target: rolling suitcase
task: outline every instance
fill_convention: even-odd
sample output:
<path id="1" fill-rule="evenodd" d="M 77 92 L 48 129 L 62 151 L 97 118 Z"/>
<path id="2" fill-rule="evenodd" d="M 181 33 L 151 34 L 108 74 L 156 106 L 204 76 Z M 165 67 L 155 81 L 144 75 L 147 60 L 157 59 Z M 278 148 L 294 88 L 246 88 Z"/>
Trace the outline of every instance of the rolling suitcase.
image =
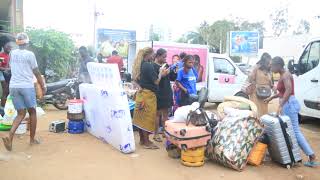
<path id="1" fill-rule="evenodd" d="M 206 146 L 208 141 L 210 140 L 211 136 L 210 128 L 207 128 L 207 126 L 195 126 L 190 123 L 189 125 L 186 125 L 186 123 L 181 123 L 171 122 L 170 120 L 165 122 L 165 132 L 167 139 L 168 140 L 173 144 L 179 147 L 180 149 L 185 150 L 192 148 L 200 147 L 202 146 Z"/>
<path id="2" fill-rule="evenodd" d="M 277 162 L 289 168 L 295 164 L 302 161 L 301 155 L 300 154 L 300 150 L 295 136 L 291 122 L 288 116 L 280 116 L 278 117 L 273 114 L 265 115 L 260 118 L 265 127 L 266 132 L 270 141 L 268 147 L 269 152 L 273 161 Z"/>

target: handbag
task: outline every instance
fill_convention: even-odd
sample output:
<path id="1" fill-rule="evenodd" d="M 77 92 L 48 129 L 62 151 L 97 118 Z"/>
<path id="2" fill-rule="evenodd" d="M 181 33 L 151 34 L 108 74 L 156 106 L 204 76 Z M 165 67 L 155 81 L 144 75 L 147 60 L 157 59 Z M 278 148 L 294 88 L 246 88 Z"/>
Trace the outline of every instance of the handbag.
<path id="1" fill-rule="evenodd" d="M 266 86 L 257 86 L 256 89 L 256 94 L 259 99 L 265 99 L 270 97 L 272 93 L 271 90 L 271 88 Z"/>
<path id="2" fill-rule="evenodd" d="M 206 112 L 205 112 L 201 109 L 199 108 L 194 111 L 190 111 L 187 117 L 186 125 L 189 125 L 190 121 L 192 125 L 197 126 L 206 126 L 208 123 L 208 118 Z"/>

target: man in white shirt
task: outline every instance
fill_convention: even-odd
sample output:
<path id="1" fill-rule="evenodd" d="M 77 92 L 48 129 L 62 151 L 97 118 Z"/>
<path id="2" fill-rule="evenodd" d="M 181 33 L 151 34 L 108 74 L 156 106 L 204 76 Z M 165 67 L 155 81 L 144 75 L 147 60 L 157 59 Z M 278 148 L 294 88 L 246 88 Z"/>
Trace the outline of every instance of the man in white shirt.
<path id="1" fill-rule="evenodd" d="M 18 114 L 14 121 L 11 129 L 9 133 L 9 137 L 2 138 L 6 149 L 11 152 L 12 146 L 13 137 L 17 128 L 25 117 L 27 109 L 30 119 L 30 145 L 39 144 L 39 140 L 35 139 L 36 128 L 37 124 L 36 109 L 36 94 L 34 86 L 33 77 L 34 76 L 36 77 L 43 91 L 46 92 L 46 88 L 40 74 L 35 56 L 33 52 L 26 50 L 29 40 L 27 34 L 23 33 L 19 33 L 16 39 L 19 49 L 11 51 L 10 56 L 10 67 L 12 76 L 10 82 L 9 89 L 10 87 L 10 94 L 12 97 L 14 106 L 18 113 Z"/>

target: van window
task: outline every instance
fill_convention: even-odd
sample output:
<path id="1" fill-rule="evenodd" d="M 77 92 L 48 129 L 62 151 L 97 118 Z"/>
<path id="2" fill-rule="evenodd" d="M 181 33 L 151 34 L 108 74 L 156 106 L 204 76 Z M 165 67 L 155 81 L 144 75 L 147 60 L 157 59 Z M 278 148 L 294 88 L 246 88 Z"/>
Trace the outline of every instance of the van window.
<path id="1" fill-rule="evenodd" d="M 307 47 L 302 56 L 300 60 L 300 74 L 303 74 L 313 69 L 318 66 L 320 57 L 320 41 L 316 41 L 318 42 L 313 42 L 312 44 Z"/>
<path id="2" fill-rule="evenodd" d="M 214 61 L 214 69 L 215 73 L 220 73 L 224 74 L 235 75 L 235 68 L 228 60 L 219 58 L 215 58 Z"/>

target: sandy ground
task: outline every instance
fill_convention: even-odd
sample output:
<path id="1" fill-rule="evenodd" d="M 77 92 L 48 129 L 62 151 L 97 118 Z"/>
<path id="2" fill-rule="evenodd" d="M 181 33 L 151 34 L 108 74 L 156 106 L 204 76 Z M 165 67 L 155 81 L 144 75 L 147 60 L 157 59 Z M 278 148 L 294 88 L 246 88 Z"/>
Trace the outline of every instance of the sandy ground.
<path id="1" fill-rule="evenodd" d="M 245 180 L 252 179 L 256 180 L 281 179 L 291 180 L 292 179 L 301 179 L 320 180 L 320 168 L 308 168 L 301 165 L 297 167 L 290 169 L 283 168 L 272 162 L 266 162 L 259 167 L 247 166 L 243 172 L 238 172 L 224 167 L 213 162 L 208 161 L 203 167 L 195 168 L 186 167 L 180 164 L 179 160 L 170 159 L 167 154 L 162 144 L 158 144 L 162 149 L 153 151 L 141 149 L 137 144 L 137 149 L 135 153 L 126 155 L 121 153 L 113 148 L 109 145 L 103 143 L 94 137 L 87 133 L 79 135 L 73 135 L 66 133 L 57 134 L 48 132 L 48 123 L 54 120 L 66 119 L 66 112 L 57 110 L 53 108 L 46 108 L 47 114 L 39 120 L 38 134 L 42 140 L 42 144 L 37 146 L 30 147 L 28 144 L 29 139 L 27 134 L 14 139 L 14 152 L 6 152 L 1 143 L 0 146 L 0 180 L 94 180 L 117 179 L 147 179 L 162 180 L 166 179 L 201 180 L 225 179 L 230 180 L 238 179 Z M 309 120 L 303 127 L 303 131 L 317 153 L 320 154 L 320 120 Z"/>

